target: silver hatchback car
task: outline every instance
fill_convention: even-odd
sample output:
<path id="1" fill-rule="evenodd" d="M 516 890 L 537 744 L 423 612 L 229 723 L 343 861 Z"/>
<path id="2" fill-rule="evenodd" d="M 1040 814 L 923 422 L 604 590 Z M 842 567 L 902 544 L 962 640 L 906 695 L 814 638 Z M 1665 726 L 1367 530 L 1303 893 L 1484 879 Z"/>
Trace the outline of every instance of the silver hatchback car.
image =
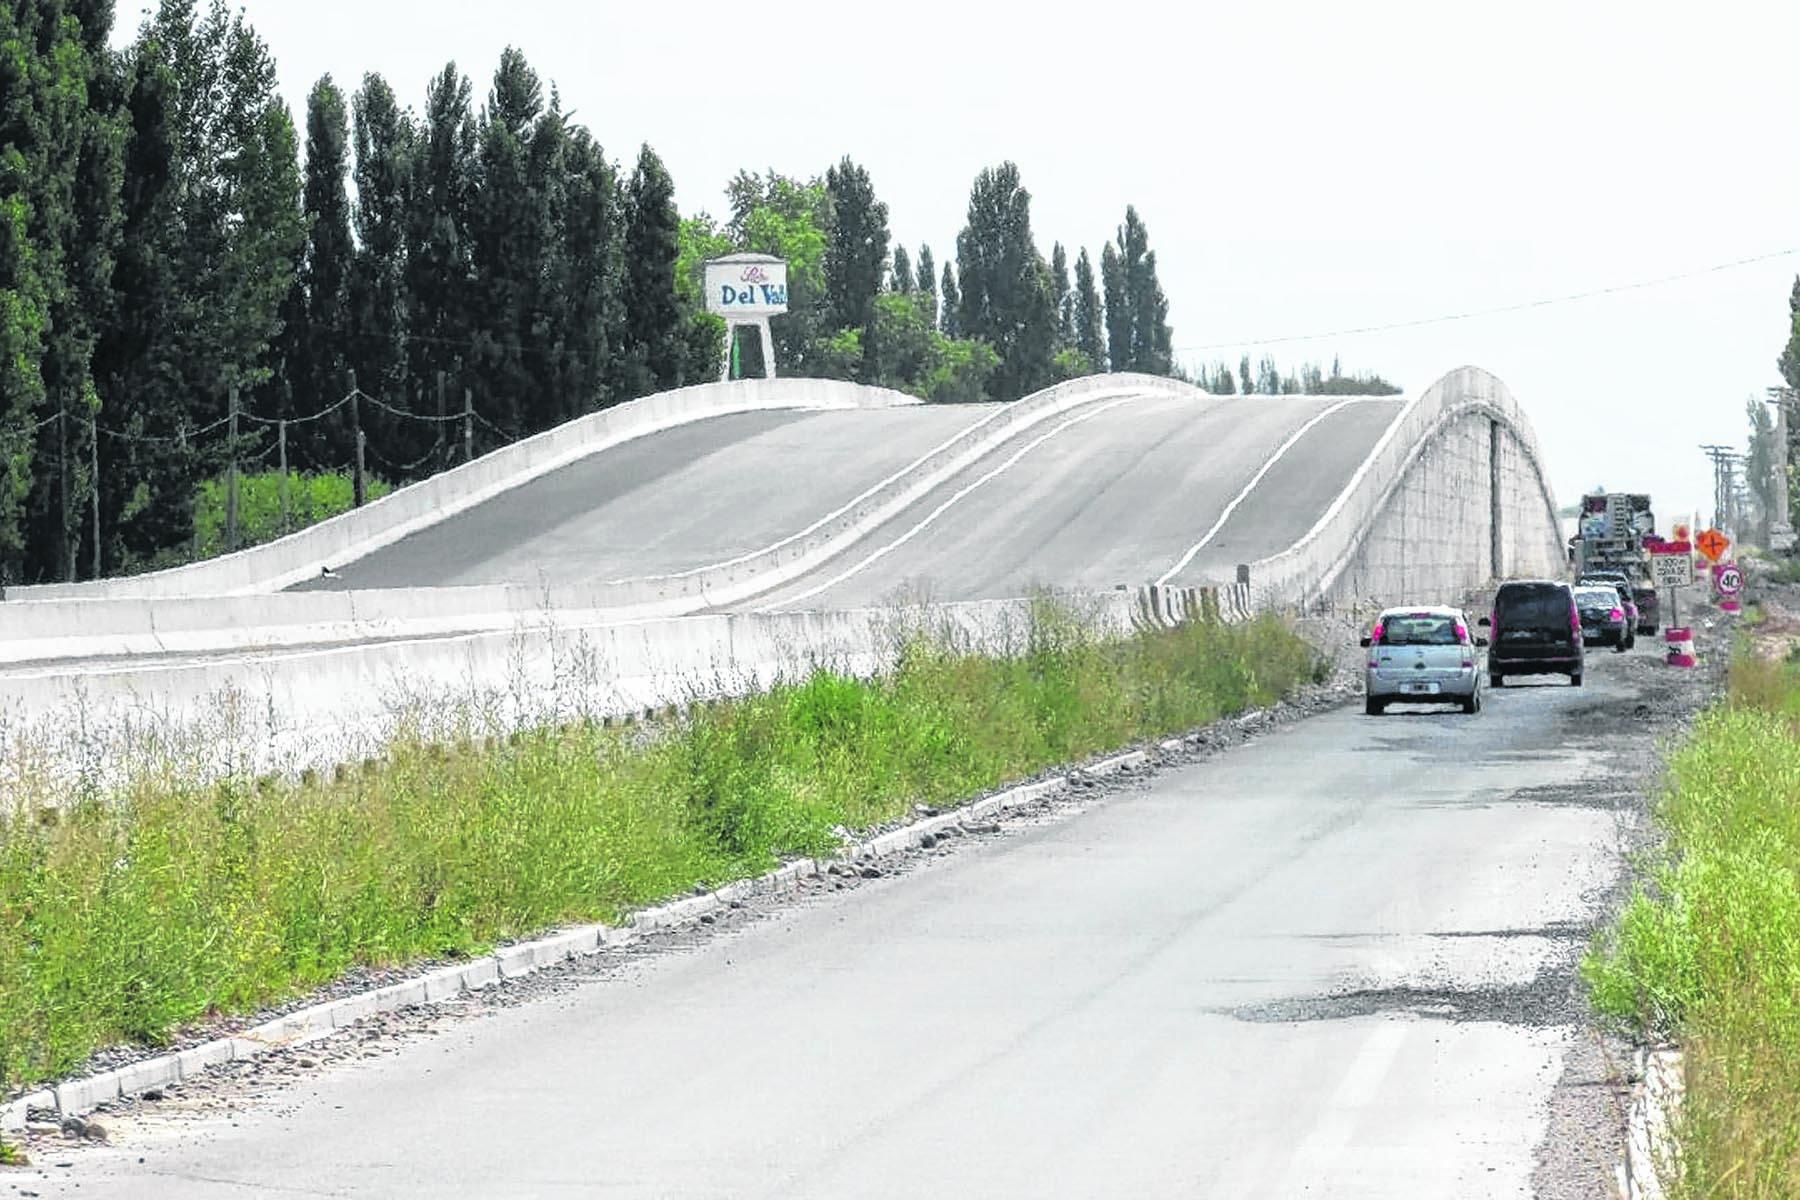
<path id="1" fill-rule="evenodd" d="M 1471 635 L 1471 625 L 1461 609 L 1439 606 L 1389 608 L 1380 614 L 1371 633 L 1359 642 L 1367 650 L 1365 711 L 1372 716 L 1382 714 L 1390 703 L 1456 703 L 1470 715 L 1481 709 L 1480 672 L 1477 661 L 1477 648 L 1487 645 L 1487 638 Z"/>

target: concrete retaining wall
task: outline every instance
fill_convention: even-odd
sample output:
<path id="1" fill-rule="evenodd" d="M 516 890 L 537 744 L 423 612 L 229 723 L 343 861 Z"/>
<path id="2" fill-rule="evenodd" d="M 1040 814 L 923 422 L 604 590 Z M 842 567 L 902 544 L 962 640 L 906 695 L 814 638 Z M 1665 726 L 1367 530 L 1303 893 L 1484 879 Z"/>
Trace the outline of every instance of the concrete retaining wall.
<path id="1" fill-rule="evenodd" d="M 1028 601 L 983 601 L 892 609 L 695 616 L 638 622 L 586 624 L 550 613 L 499 631 L 162 660 L 132 659 L 15 667 L 0 675 L 0 790 L 22 786 L 21 777 L 38 772 L 70 782 L 112 783 L 135 770 L 168 769 L 203 779 L 234 771 L 297 770 L 354 761 L 374 752 L 403 725 L 436 736 L 490 736 L 537 723 L 627 717 L 670 706 L 740 695 L 823 666 L 865 676 L 889 667 L 907 635 L 924 631 L 957 647 L 996 655 L 1021 651 L 1031 616 Z M 1242 589 L 1164 588 L 1064 597 L 1094 629 L 1114 633 L 1199 619 L 1241 619 L 1250 606 Z"/>
<path id="2" fill-rule="evenodd" d="M 1561 575 L 1563 560 L 1554 497 L 1545 478 L 1535 433 L 1502 382 L 1485 371 L 1467 366 L 1451 372 L 1409 402 L 1362 467 L 1311 531 L 1291 549 L 1250 564 L 1250 579 L 1257 606 L 1305 609 L 1323 602 L 1386 604 L 1457 596 L 1501 576 Z"/>
<path id="3" fill-rule="evenodd" d="M 239 595 L 272 592 L 318 575 L 323 565 L 342 565 L 511 488 L 614 445 L 687 423 L 729 413 L 771 409 L 835 409 L 913 405 L 921 401 L 900 392 L 837 381 L 795 378 L 703 384 L 637 399 L 569 422 L 392 493 L 365 506 L 270 543 L 192 565 L 136 576 L 76 584 L 40 585 L 7 589 L 8 600 Z"/>

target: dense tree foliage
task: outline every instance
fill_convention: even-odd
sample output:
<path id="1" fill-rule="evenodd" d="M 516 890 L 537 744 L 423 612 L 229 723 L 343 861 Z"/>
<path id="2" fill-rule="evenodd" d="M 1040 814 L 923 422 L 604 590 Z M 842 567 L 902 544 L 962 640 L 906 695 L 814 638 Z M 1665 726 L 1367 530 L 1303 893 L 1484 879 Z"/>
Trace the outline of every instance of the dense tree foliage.
<path id="1" fill-rule="evenodd" d="M 1037 250 L 1030 222 L 1030 194 L 1022 185 L 1017 165 L 1008 162 L 980 172 L 970 196 L 967 223 L 958 239 L 959 295 L 957 326 L 962 336 L 975 338 L 994 348 L 1000 361 L 991 383 L 992 398 L 1012 401 L 1052 381 L 1052 359 L 1056 349 L 1057 315 L 1049 267 Z"/>
<path id="2" fill-rule="evenodd" d="M 726 185 L 726 218 L 676 210 L 674 181 L 649 145 L 621 167 L 515 48 L 506 48 L 485 88 L 451 63 L 426 83 L 416 109 L 390 81 L 370 73 L 352 91 L 326 75 L 306 95 L 301 132 L 275 89 L 275 61 L 242 12 L 221 0 L 161 0 L 123 50 L 112 51 L 112 5 L 104 0 L 0 0 L 0 583 L 85 577 L 177 562 L 197 548 L 196 497 L 216 497 L 226 469 L 334 473 L 359 461 L 399 485 L 554 424 L 639 395 L 717 378 L 722 358 L 742 376 L 762 373 L 761 346 L 750 337 L 727 359 L 722 319 L 706 311 L 701 264 L 732 251 L 776 254 L 788 264 L 788 311 L 770 324 L 781 373 L 858 379 L 940 402 L 1015 399 L 1058 380 L 1106 369 L 1178 373 L 1155 256 L 1135 207 L 1095 258 L 1059 241 L 1040 256 L 1019 168 L 1006 162 L 977 176 L 953 257 L 899 245 L 869 171 L 847 156 L 812 178 L 742 171 Z M 1263 381 L 1287 392 L 1344 386 L 1336 371 L 1281 378 L 1269 363 Z M 1232 374 L 1221 367 L 1201 380 L 1216 391 Z"/>

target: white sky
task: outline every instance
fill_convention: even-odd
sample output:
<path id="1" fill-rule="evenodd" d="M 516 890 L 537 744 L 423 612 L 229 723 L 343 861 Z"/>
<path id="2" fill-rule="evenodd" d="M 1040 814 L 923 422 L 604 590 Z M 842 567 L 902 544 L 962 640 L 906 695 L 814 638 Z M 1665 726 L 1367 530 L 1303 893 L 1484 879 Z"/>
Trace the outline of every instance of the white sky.
<path id="1" fill-rule="evenodd" d="M 1659 514 L 1711 506 L 1711 469 L 1698 444 L 1745 442 L 1744 399 L 1773 383 L 1800 254 L 1639 291 L 1422 328 L 1262 346 L 1253 342 L 1440 316 L 1646 280 L 1800 246 L 1800 123 L 1791 88 L 1800 6 L 1771 0 L 1675 6 L 1652 0 L 1506 4 L 1115 0 L 1100 7 L 927 0 L 888 5 L 793 0 L 756 6 L 707 0 L 622 4 L 612 0 L 242 0 L 250 20 L 271 48 L 297 121 L 312 81 L 329 70 L 348 90 L 376 70 L 417 110 L 431 75 L 454 58 L 484 98 L 503 46 L 514 43 L 618 161 L 650 141 L 673 173 L 682 210 L 724 211 L 723 184 L 741 167 L 811 177 L 847 153 L 869 169 L 897 239 L 950 258 L 974 174 L 1009 157 L 1021 166 L 1040 246 L 1100 247 L 1132 202 L 1148 224 L 1184 362 L 1273 353 L 1285 371 L 1306 358 L 1377 370 L 1414 391 L 1455 365 L 1479 364 L 1505 380 L 1535 424 L 1561 504 L 1593 485 L 1654 493 Z M 121 39 L 137 18 L 121 5 Z"/>

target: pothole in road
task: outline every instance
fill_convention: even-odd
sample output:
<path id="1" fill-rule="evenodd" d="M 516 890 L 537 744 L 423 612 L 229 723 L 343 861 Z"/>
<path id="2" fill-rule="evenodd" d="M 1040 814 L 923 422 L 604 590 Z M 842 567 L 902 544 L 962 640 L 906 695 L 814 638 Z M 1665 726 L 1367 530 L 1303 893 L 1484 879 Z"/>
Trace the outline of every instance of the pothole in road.
<path id="1" fill-rule="evenodd" d="M 1469 989 L 1399 986 L 1354 990 L 1318 996 L 1290 998 L 1237 1007 L 1225 1013 L 1239 1021 L 1258 1024 L 1296 1024 L 1342 1020 L 1385 1015 L 1405 1015 L 1463 1023 L 1486 1023 L 1533 1028 L 1577 1024 L 1584 1016 L 1573 987 L 1572 969 L 1543 972 L 1525 984 Z"/>
<path id="2" fill-rule="evenodd" d="M 1585 1013 L 1575 981 L 1575 962 L 1591 931 L 1587 923 L 1557 920 L 1534 928 L 1454 931 L 1428 934 L 1428 938 L 1461 941 L 1489 939 L 1504 942 L 1531 940 L 1552 943 L 1551 952 L 1528 978 L 1512 982 L 1427 983 L 1421 982 L 1355 987 L 1321 994 L 1264 1001 L 1213 1011 L 1250 1024 L 1296 1024 L 1343 1020 L 1382 1015 L 1406 1015 L 1461 1023 L 1474 1022 L 1540 1028 L 1580 1023 Z M 1466 966 L 1454 974 L 1469 973 Z"/>

